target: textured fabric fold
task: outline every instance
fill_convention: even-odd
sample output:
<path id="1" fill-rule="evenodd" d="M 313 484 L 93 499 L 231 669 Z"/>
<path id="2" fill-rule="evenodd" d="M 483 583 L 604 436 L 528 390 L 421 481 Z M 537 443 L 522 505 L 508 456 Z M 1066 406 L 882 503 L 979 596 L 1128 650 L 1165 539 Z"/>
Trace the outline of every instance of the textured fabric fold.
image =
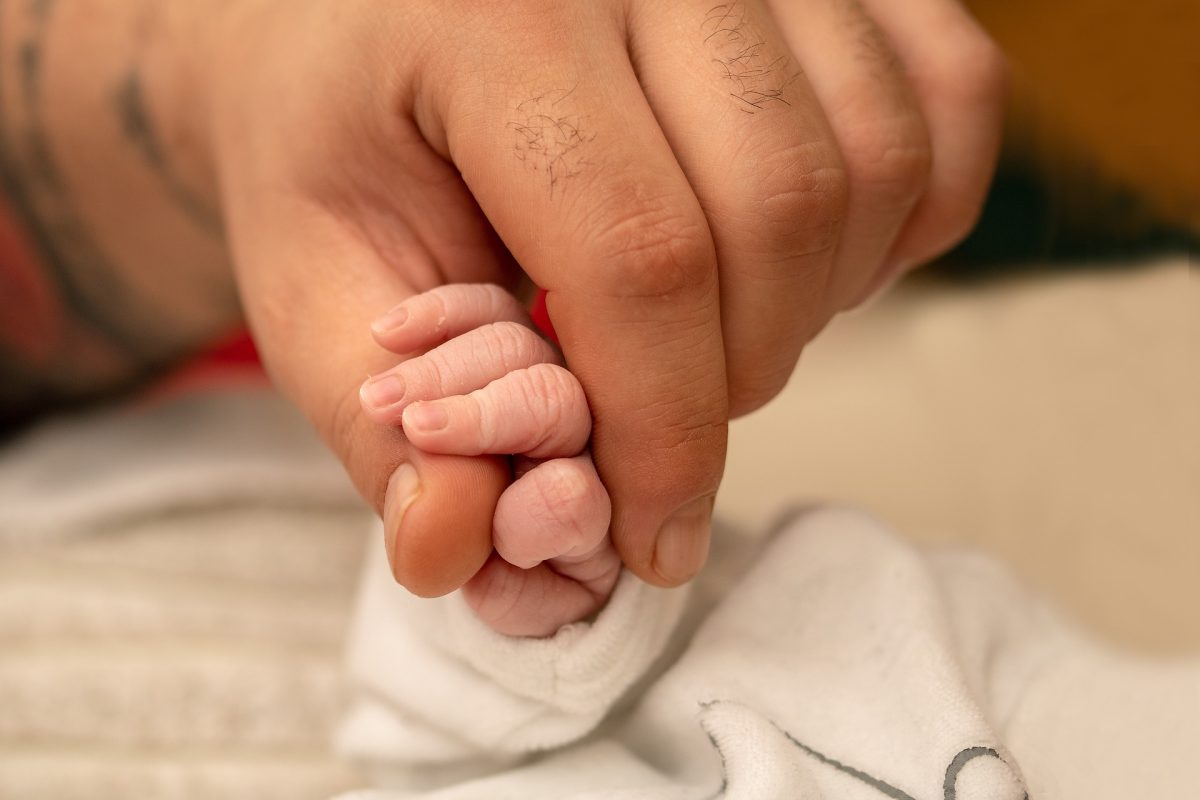
<path id="1" fill-rule="evenodd" d="M 831 508 L 800 513 L 757 555 L 694 629 L 679 625 L 666 649 L 671 663 L 637 678 L 610 648 L 634 644 L 651 628 L 646 617 L 666 619 L 664 597 L 627 580 L 593 629 L 580 625 L 546 641 L 505 640 L 481 629 L 455 597 L 430 605 L 379 585 L 377 602 L 360 604 L 351 664 L 360 704 L 342 732 L 344 753 L 375 758 L 377 790 L 345 796 L 358 800 L 511 798 L 690 798 L 845 800 L 1000 800 L 1200 796 L 1200 780 L 1188 769 L 1163 769 L 1165 763 L 1183 764 L 1200 742 L 1200 663 L 1135 661 L 1088 641 L 988 560 L 965 553 L 924 553 L 860 511 Z M 599 672 L 621 665 L 620 682 L 632 687 L 602 725 L 582 724 L 580 699 L 614 697 L 595 689 Z M 708 596 L 703 576 L 692 599 Z M 580 646 L 590 634 L 599 637 L 591 649 Z"/>
<path id="2" fill-rule="evenodd" d="M 337 737 L 345 751 L 368 760 L 393 759 L 413 764 L 458 762 L 472 756 L 502 757 L 562 746 L 589 733 L 631 686 L 645 675 L 662 651 L 683 610 L 688 590 L 662 590 L 623 573 L 611 599 L 594 621 L 565 626 L 555 636 L 541 639 L 502 636 L 478 621 L 459 593 L 429 601 L 413 597 L 393 582 L 381 548 L 368 548 L 367 562 L 347 659 L 350 678 L 358 691 L 358 700 Z M 425 736 L 443 742 L 440 755 L 435 755 Z"/>

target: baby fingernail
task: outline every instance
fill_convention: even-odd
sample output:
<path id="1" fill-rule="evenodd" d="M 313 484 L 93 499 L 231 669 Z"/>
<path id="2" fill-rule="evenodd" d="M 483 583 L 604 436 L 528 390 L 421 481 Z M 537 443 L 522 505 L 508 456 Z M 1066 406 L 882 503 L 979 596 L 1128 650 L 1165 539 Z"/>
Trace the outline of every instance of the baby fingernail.
<path id="1" fill-rule="evenodd" d="M 383 514 L 385 525 L 385 540 L 389 557 L 393 553 L 396 534 L 405 514 L 420 492 L 419 476 L 412 464 L 404 463 L 395 469 L 389 481 L 385 496 Z"/>
<path id="2" fill-rule="evenodd" d="M 401 377 L 389 373 L 385 373 L 368 379 L 360 389 L 360 397 L 364 405 L 370 408 L 382 410 L 398 403 L 403 400 L 406 385 Z"/>
<path id="3" fill-rule="evenodd" d="M 702 497 L 685 505 L 669 516 L 660 529 L 656 542 L 652 568 L 665 583 L 675 585 L 683 583 L 695 576 L 700 570 L 707 558 L 711 529 L 712 497 Z"/>
<path id="4" fill-rule="evenodd" d="M 448 423 L 448 413 L 440 405 L 420 403 L 406 409 L 403 416 L 403 424 L 406 429 L 410 428 L 424 432 L 434 432 L 444 429 Z"/>
<path id="5" fill-rule="evenodd" d="M 371 328 L 374 333 L 378 335 L 383 335 L 404 325 L 409 316 L 408 309 L 401 307 L 397 307 L 386 313 L 371 324 Z"/>

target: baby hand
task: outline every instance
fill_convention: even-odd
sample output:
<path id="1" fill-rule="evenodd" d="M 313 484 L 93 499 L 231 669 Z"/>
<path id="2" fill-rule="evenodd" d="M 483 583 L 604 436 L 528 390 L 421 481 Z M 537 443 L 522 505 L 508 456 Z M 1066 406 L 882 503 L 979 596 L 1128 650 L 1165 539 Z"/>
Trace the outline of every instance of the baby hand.
<path id="1" fill-rule="evenodd" d="M 559 352 L 535 332 L 520 302 L 496 285 L 458 285 L 442 286 L 406 300 L 390 313 L 392 324 L 401 316 L 403 323 L 375 336 L 380 345 L 397 354 L 421 353 L 364 383 L 361 402 L 369 415 L 380 424 L 401 425 L 411 444 L 427 452 L 454 455 L 512 455 L 514 479 L 498 500 L 493 522 L 494 554 L 463 589 L 467 601 L 483 621 L 501 633 L 520 636 L 549 636 L 563 625 L 586 618 L 604 605 L 619 575 L 620 561 L 608 535 L 611 504 L 586 448 L 591 432 L 591 415 L 581 385 L 564 366 Z M 445 547 L 455 547 L 453 532 L 447 532 Z"/>

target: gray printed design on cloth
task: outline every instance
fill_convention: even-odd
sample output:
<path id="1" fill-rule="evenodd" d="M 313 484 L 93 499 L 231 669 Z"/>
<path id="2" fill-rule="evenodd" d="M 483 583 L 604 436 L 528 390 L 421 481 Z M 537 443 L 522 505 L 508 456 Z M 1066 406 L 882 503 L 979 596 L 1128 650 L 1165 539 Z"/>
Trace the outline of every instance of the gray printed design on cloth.
<path id="1" fill-rule="evenodd" d="M 801 741 L 772 719 L 764 717 L 765 721 L 790 744 L 816 761 L 841 773 L 893 800 L 917 800 L 921 799 L 870 773 L 839 760 Z M 984 745 L 973 745 L 959 750 L 951 759 L 944 772 L 941 800 L 967 800 L 960 797 L 959 778 L 968 765 L 978 759 L 989 759 L 1000 763 L 1008 780 L 1016 780 L 1013 772 L 1004 758 L 995 748 Z M 722 781 L 718 790 L 711 796 L 712 800 L 723 797 L 729 788 L 729 756 L 721 746 L 720 739 L 702 716 L 699 724 L 720 760 Z M 700 703 L 702 712 L 720 705 L 735 705 L 750 713 L 758 714 L 734 701 L 717 699 Z M 986 791 L 987 787 L 971 785 L 967 793 L 971 797 L 984 796 L 993 797 L 991 793 L 980 794 L 981 790 Z M 1020 797 L 1013 796 L 1012 800 L 1031 800 L 1028 792 L 1020 788 Z M 997 796 L 996 800 L 1007 800 Z"/>

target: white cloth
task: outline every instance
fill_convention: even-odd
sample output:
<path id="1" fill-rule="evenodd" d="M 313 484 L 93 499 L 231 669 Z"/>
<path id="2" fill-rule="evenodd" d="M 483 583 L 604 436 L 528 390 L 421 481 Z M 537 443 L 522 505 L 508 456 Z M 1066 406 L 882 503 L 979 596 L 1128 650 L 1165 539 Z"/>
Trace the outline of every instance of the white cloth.
<path id="1" fill-rule="evenodd" d="M 341 469 L 297 412 L 271 391 L 238 389 L 183 396 L 136 409 L 105 409 L 46 422 L 0 447 L 0 798 L 16 800 L 322 800 L 363 781 L 329 750 L 329 732 L 343 709 L 341 654 L 362 561 L 362 533 L 371 517 Z"/>
<path id="2" fill-rule="evenodd" d="M 854 511 L 829 509 L 805 512 L 786 525 L 738 577 L 721 576 L 721 560 L 736 561 L 730 550 L 717 554 L 716 587 L 702 580 L 690 601 L 685 591 L 654 590 L 627 575 L 595 623 L 570 626 L 546 641 L 499 637 L 472 619 L 460 597 L 413 600 L 393 585 L 376 550 L 371 553 L 349 649 L 349 670 L 357 697 L 337 740 L 342 752 L 368 764 L 380 789 L 343 795 L 343 800 L 507 798 L 790 798 L 856 800 L 1126 798 L 1200 798 L 1200 775 L 1193 762 L 1200 745 L 1200 662 L 1155 663 L 1126 657 L 1089 642 L 1028 596 L 997 566 L 978 556 L 959 553 L 923 554 L 868 516 Z"/>
<path id="3" fill-rule="evenodd" d="M 120 528 L 131 520 L 241 505 L 268 507 L 344 507 L 356 497 L 342 468 L 324 450 L 299 415 L 272 392 L 264 390 L 202 392 L 139 408 L 98 410 L 84 415 L 50 420 L 0 449 L 0 540 L 39 542 L 83 535 L 105 527 Z"/>
<path id="4" fill-rule="evenodd" d="M 352 705 L 340 728 L 340 748 L 370 768 L 365 777 L 330 756 L 322 740 L 341 700 L 338 657 L 366 515 L 338 466 L 277 398 L 256 393 L 185 398 L 160 407 L 55 422 L 7 444 L 0 456 L 0 798 L 314 799 L 365 783 L 382 788 L 345 796 L 363 798 L 714 797 L 881 798 L 1117 798 L 1200 798 L 1194 754 L 1200 750 L 1200 663 L 1133 659 L 1085 639 L 1031 599 L 994 564 L 978 555 L 922 553 L 860 513 L 813 511 L 788 525 L 760 552 L 736 537 L 718 537 L 711 566 L 690 591 L 653 590 L 628 577 L 597 620 L 544 641 L 507 640 L 476 624 L 457 598 L 417 602 L 390 583 L 374 529 L 367 548 L 371 562 L 350 632 Z"/>

